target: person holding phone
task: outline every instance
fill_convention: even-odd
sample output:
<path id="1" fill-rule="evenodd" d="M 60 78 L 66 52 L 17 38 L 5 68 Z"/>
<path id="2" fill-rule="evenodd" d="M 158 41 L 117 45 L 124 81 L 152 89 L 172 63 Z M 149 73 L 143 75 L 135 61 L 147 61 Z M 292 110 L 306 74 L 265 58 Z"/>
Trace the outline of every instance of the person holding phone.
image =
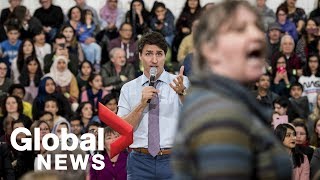
<path id="1" fill-rule="evenodd" d="M 275 129 L 276 129 L 277 126 L 284 123 L 288 123 L 288 117 L 287 115 L 283 115 L 281 116 L 277 113 L 275 112 L 272 116 L 272 120 L 271 124 L 274 130 Z"/>
<path id="2" fill-rule="evenodd" d="M 296 77 L 296 78 L 301 76 L 302 74 L 302 63 L 303 63 L 300 58 L 295 52 L 294 50 L 295 48 L 295 42 L 292 36 L 286 34 L 282 36 L 280 43 L 280 47 L 278 52 L 273 55 L 272 59 L 271 64 L 275 63 L 276 60 L 282 55 L 286 55 L 284 56 L 287 63 L 287 65 L 286 67 L 288 72 L 292 75 Z M 275 69 L 270 69 L 273 70 Z"/>
<path id="3" fill-rule="evenodd" d="M 66 38 L 63 34 L 59 34 L 55 37 L 54 41 L 53 46 L 54 51 L 51 54 L 47 54 L 44 58 L 44 73 L 49 73 L 55 56 L 64 56 L 68 59 L 71 61 L 68 64 L 68 69 L 76 76 L 78 72 L 78 70 L 79 58 L 69 53 L 69 52 L 66 45 Z"/>
<path id="4" fill-rule="evenodd" d="M 291 83 L 295 82 L 295 78 L 291 74 L 287 67 L 288 62 L 286 61 L 286 57 L 284 54 L 280 54 L 276 61 L 273 63 L 272 68 L 273 69 L 272 73 L 272 77 L 273 81 L 271 87 L 271 89 L 272 91 L 280 96 L 284 96 L 289 97 L 289 90 Z"/>

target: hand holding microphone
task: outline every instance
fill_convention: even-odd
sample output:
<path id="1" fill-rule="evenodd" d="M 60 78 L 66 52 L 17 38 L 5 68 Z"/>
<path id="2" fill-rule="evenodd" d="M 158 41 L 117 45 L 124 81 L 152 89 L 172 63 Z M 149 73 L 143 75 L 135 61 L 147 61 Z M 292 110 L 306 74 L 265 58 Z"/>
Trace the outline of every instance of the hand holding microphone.
<path id="1" fill-rule="evenodd" d="M 155 85 L 157 72 L 157 68 L 156 67 L 152 67 L 149 72 L 150 76 L 149 81 L 149 86 L 151 86 L 155 88 L 156 88 Z M 146 102 L 149 103 L 150 103 L 151 99 L 150 99 Z"/>

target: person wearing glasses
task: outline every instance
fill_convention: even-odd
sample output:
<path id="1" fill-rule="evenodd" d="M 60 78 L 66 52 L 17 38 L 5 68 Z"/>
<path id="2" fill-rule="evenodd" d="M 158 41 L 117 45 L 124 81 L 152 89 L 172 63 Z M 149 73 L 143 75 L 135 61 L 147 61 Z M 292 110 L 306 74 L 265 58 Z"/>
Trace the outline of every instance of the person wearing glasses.
<path id="1" fill-rule="evenodd" d="M 102 127 L 101 126 L 101 124 L 97 122 L 91 122 L 88 124 L 87 131 L 88 129 L 87 133 L 89 133 L 94 134 L 96 138 L 95 137 L 96 141 L 96 150 L 98 145 L 98 144 L 97 140 L 98 142 L 98 128 Z M 93 151 L 91 150 L 86 153 L 89 154 L 92 156 L 99 153 L 99 154 L 102 152 L 98 152 L 98 150 Z"/>
<path id="2" fill-rule="evenodd" d="M 137 51 L 137 43 L 133 38 L 133 28 L 131 24 L 126 22 L 124 23 L 122 23 L 119 29 L 119 37 L 112 40 L 110 42 L 108 46 L 108 53 L 110 53 L 112 49 L 116 48 L 117 47 L 123 49 L 125 52 L 127 63 L 134 65 L 136 72 L 139 68 L 139 59 Z"/>
<path id="3" fill-rule="evenodd" d="M 282 4 L 277 8 L 276 15 L 276 20 L 280 25 L 282 29 L 282 32 L 286 32 L 284 33 L 291 35 L 295 42 L 299 41 L 298 40 L 298 32 L 297 32 L 295 24 L 289 20 L 287 18 L 289 12 L 288 7 Z"/>

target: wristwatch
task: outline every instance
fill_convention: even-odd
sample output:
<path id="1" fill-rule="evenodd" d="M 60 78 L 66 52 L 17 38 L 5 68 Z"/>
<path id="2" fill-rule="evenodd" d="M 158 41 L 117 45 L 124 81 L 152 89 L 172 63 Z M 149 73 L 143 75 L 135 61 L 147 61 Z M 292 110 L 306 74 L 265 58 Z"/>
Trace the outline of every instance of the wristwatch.
<path id="1" fill-rule="evenodd" d="M 187 88 L 184 88 L 182 92 L 177 94 L 180 96 L 184 96 L 187 95 Z"/>

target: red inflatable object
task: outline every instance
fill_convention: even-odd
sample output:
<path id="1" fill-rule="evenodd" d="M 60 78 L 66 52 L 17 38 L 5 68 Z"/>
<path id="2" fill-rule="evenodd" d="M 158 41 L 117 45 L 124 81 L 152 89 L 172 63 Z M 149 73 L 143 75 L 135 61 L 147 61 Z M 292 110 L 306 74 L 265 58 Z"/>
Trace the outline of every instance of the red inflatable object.
<path id="1" fill-rule="evenodd" d="M 111 157 L 109 158 L 112 158 L 118 154 L 126 148 L 133 143 L 133 127 L 128 123 L 115 114 L 101 103 L 99 103 L 99 112 L 98 110 L 99 119 L 114 130 L 118 132 L 120 135 L 120 137 L 110 145 L 110 153 Z"/>

